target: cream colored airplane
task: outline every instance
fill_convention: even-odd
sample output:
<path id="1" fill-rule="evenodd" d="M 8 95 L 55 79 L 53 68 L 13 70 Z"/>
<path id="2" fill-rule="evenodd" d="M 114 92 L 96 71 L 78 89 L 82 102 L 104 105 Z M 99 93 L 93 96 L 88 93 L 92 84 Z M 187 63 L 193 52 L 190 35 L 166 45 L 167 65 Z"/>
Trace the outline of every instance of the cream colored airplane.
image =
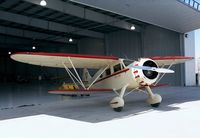
<path id="1" fill-rule="evenodd" d="M 191 57 L 177 56 L 153 57 L 149 58 L 141 58 L 137 61 L 128 60 L 112 56 L 83 55 L 77 54 L 53 53 L 31 52 L 21 52 L 10 55 L 12 59 L 17 61 L 34 65 L 59 68 L 64 68 L 71 78 L 73 82 L 78 88 L 75 90 L 52 90 L 48 93 L 59 94 L 89 94 L 95 92 L 103 92 L 113 91 L 118 95 L 110 101 L 110 105 L 115 111 L 119 112 L 123 109 L 124 105 L 124 96 L 125 96 L 135 91 L 141 91 L 145 92 L 148 96 L 147 101 L 152 107 L 158 107 L 162 100 L 162 97 L 158 94 L 154 94 L 151 90 L 150 86 L 156 86 L 157 84 L 162 78 L 166 73 L 174 73 L 174 71 L 169 69 L 173 64 L 183 63 L 194 58 Z M 97 73 L 95 73 L 92 78 L 88 70 L 89 69 L 95 69 Z M 77 69 L 83 68 L 83 77 L 81 78 L 77 70 Z M 144 88 L 147 90 L 144 91 L 140 88 Z M 163 67 L 167 66 L 167 68 Z"/>

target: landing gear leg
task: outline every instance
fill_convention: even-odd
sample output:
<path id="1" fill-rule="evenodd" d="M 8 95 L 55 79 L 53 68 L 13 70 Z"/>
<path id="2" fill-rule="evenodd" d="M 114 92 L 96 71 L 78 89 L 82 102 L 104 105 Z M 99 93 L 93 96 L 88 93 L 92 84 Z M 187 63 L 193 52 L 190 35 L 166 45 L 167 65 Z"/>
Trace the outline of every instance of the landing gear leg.
<path id="1" fill-rule="evenodd" d="M 162 100 L 162 97 L 158 94 L 153 94 L 153 93 L 150 88 L 149 86 L 145 86 L 146 90 L 148 94 L 147 102 L 153 107 L 158 107 L 160 104 Z"/>
<path id="2" fill-rule="evenodd" d="M 125 93 L 126 87 L 127 89 L 128 84 L 126 85 L 122 88 L 120 93 L 119 96 L 115 97 L 111 100 L 110 105 L 113 109 L 113 110 L 117 112 L 121 112 L 124 106 L 124 101 L 123 97 Z"/>

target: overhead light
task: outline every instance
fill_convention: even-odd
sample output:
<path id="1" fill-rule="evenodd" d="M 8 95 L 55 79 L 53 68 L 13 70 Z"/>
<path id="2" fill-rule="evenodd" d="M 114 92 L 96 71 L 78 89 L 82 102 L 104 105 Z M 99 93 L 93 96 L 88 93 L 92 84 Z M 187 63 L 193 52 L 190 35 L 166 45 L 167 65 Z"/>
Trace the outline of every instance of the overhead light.
<path id="1" fill-rule="evenodd" d="M 31 48 L 34 50 L 37 48 L 34 46 Z"/>
<path id="2" fill-rule="evenodd" d="M 11 55 L 11 52 L 8 52 L 9 55 Z"/>
<path id="3" fill-rule="evenodd" d="M 135 30 L 135 26 L 133 24 L 130 29 L 133 30 Z"/>
<path id="4" fill-rule="evenodd" d="M 47 2 L 45 0 L 41 0 L 40 3 L 41 6 L 46 6 L 47 4 Z"/>
<path id="5" fill-rule="evenodd" d="M 73 42 L 73 39 L 71 38 L 69 38 L 69 42 Z"/>

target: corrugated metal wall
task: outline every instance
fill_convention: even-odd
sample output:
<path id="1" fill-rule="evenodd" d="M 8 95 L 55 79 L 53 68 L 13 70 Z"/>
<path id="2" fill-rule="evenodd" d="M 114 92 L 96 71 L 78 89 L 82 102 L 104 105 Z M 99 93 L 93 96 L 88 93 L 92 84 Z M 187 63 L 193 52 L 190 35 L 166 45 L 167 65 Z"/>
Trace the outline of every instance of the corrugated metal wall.
<path id="1" fill-rule="evenodd" d="M 101 55 L 105 55 L 104 40 L 102 39 L 86 38 L 82 39 L 81 38 L 78 42 L 78 53 L 83 54 L 90 54 Z"/>
<path id="2" fill-rule="evenodd" d="M 141 38 L 141 34 L 139 33 L 134 32 L 130 31 L 120 31 L 112 33 L 106 35 L 105 40 L 105 42 L 107 50 L 107 55 L 113 55 L 118 56 L 122 58 L 126 58 L 137 59 L 139 56 L 140 58 L 142 53 Z"/>
<path id="3" fill-rule="evenodd" d="M 157 27 L 149 25 L 150 26 L 145 27 L 143 34 L 144 40 L 144 56 L 152 56 L 167 55 L 165 56 L 174 55 L 179 55 L 180 53 L 180 40 L 179 36 L 180 34 L 176 32 L 172 31 Z"/>

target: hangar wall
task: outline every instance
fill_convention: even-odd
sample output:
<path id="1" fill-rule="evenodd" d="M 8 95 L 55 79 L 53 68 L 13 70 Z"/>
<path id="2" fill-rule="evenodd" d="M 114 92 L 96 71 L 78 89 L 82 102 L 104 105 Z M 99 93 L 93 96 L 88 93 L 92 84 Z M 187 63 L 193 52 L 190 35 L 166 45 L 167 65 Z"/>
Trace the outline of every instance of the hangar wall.
<path id="1" fill-rule="evenodd" d="M 87 38 L 82 38 L 84 39 L 80 39 L 78 42 L 78 53 L 83 54 L 88 54 L 101 55 L 105 55 L 104 41 L 103 39 Z"/>
<path id="2" fill-rule="evenodd" d="M 192 60 L 185 63 L 185 79 L 186 77 L 185 85 L 188 86 L 195 86 L 196 84 L 195 63 L 196 60 Z M 187 32 L 189 33 L 185 34 L 184 41 L 184 45 L 185 43 L 184 47 L 185 51 L 184 51 L 186 56 L 196 57 L 195 56 L 195 51 L 196 53 L 195 44 L 195 32 L 193 31 L 191 32 Z"/>
<path id="3" fill-rule="evenodd" d="M 122 58 L 138 59 L 136 58 L 141 57 L 142 52 L 141 35 L 140 33 L 130 31 L 122 30 L 124 31 L 119 31 L 112 33 L 106 35 L 105 40 L 105 44 L 107 49 L 107 53 L 105 54 L 110 55 L 118 56 Z"/>

